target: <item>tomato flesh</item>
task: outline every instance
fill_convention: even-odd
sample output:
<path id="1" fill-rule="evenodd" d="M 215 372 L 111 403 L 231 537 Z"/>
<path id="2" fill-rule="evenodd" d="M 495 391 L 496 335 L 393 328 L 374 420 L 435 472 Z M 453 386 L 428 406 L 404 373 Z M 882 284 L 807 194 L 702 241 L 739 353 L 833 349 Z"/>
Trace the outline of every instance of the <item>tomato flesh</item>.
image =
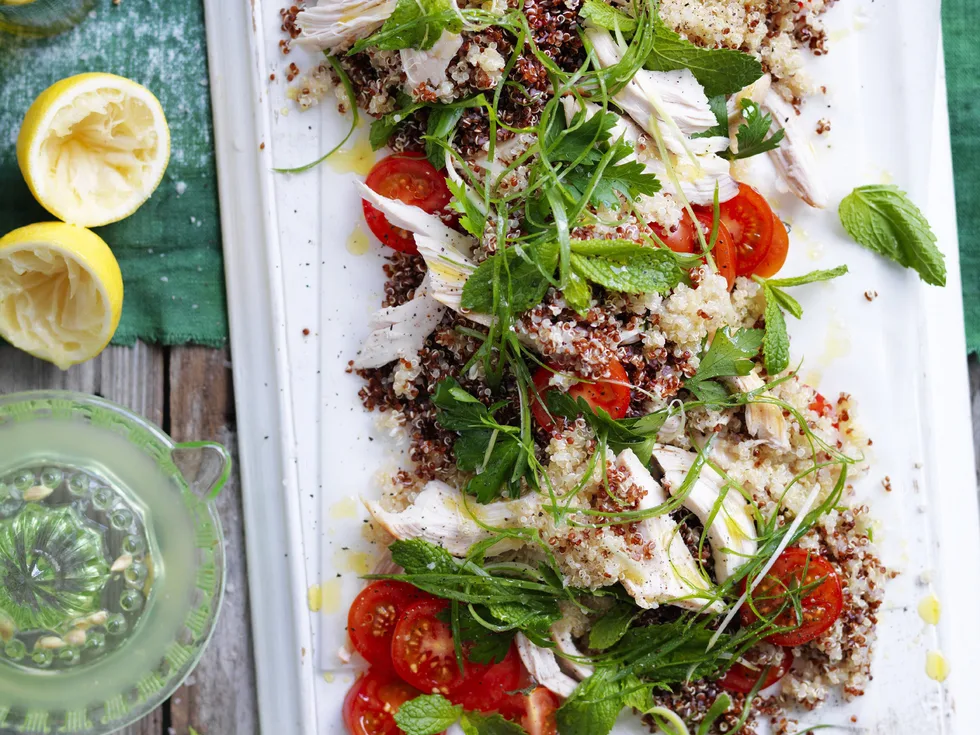
<path id="1" fill-rule="evenodd" d="M 468 661 L 464 662 L 465 675 L 463 683 L 449 696 L 452 702 L 462 705 L 466 711 L 496 712 L 502 702 L 510 696 L 508 692 L 516 691 L 520 686 L 523 671 L 516 644 L 512 644 L 505 657 L 499 662 L 491 664 L 478 664 Z"/>
<path id="2" fill-rule="evenodd" d="M 600 408 L 606 411 L 613 419 L 620 419 L 625 417 L 629 409 L 631 394 L 628 377 L 622 364 L 616 359 L 612 359 L 607 366 L 608 377 L 592 382 L 578 382 L 568 389 L 569 396 L 576 399 L 582 397 L 593 409 Z M 538 368 L 533 378 L 536 395 L 530 395 L 532 413 L 539 426 L 548 431 L 553 431 L 556 427 L 556 423 L 546 407 L 547 393 L 556 388 L 549 385 L 553 375 L 561 369 L 554 365 Z"/>
<path id="3" fill-rule="evenodd" d="M 784 264 L 788 251 L 789 240 L 787 231 L 766 200 L 756 190 L 744 183 L 739 183 L 739 195 L 720 205 L 720 218 L 731 234 L 735 248 L 735 263 L 737 276 L 757 275 L 767 277 L 774 275 Z"/>
<path id="4" fill-rule="evenodd" d="M 828 560 L 813 553 L 795 547 L 784 550 L 766 576 L 756 587 L 752 594 L 752 607 L 747 603 L 741 607 L 741 617 L 743 625 L 750 625 L 758 620 L 754 607 L 776 626 L 793 629 L 768 635 L 765 640 L 776 645 L 791 647 L 801 645 L 817 638 L 833 626 L 843 610 L 843 594 L 839 576 Z M 803 588 L 807 590 L 801 593 L 802 621 L 799 617 L 786 591 Z"/>
<path id="5" fill-rule="evenodd" d="M 544 687 L 538 686 L 528 695 L 518 694 L 511 695 L 500 709 L 500 714 L 506 718 L 520 724 L 528 735 L 557 735 L 556 711 L 560 705 L 560 701 L 556 695 Z"/>
<path id="6" fill-rule="evenodd" d="M 440 211 L 448 205 L 451 195 L 444 177 L 423 155 L 415 153 L 403 153 L 386 157 L 377 163 L 366 178 L 366 185 L 374 191 L 387 198 L 394 199 L 416 206 L 429 213 Z M 418 253 L 417 247 L 411 233 L 399 227 L 393 226 L 381 212 L 366 200 L 362 200 L 365 219 L 373 234 L 384 244 L 401 252 Z"/>
<path id="7" fill-rule="evenodd" d="M 702 252 L 702 247 L 689 214 L 685 211 L 678 227 L 669 233 L 655 223 L 650 226 L 660 239 L 674 252 L 688 254 Z M 712 253 L 719 274 L 726 278 L 729 290 L 733 287 L 736 276 L 735 249 L 733 238 L 724 222 L 719 220 L 717 237 Z M 695 213 L 707 243 L 710 239 L 714 218 L 713 210 L 709 208 L 695 208 Z"/>
<path id="8" fill-rule="evenodd" d="M 779 648 L 781 656 L 777 664 L 772 665 L 766 670 L 764 666 L 759 668 L 753 669 L 739 662 L 735 663 L 718 682 L 721 687 L 730 692 L 744 694 L 750 693 L 757 683 L 763 671 L 766 671 L 766 676 L 759 690 L 765 689 L 771 686 L 781 679 L 791 668 L 794 658 L 791 651 L 785 648 Z M 755 665 L 752 659 L 752 651 L 745 658 Z"/>
<path id="9" fill-rule="evenodd" d="M 420 600 L 431 599 L 430 595 L 406 583 L 392 580 L 375 581 L 365 588 L 355 599 L 349 611 L 348 620 L 348 633 L 355 650 L 372 665 L 382 667 L 390 668 L 392 664 L 391 653 L 391 643 L 397 621 L 405 609 Z"/>
<path id="10" fill-rule="evenodd" d="M 448 602 L 439 598 L 416 603 L 405 610 L 396 624 L 392 640 L 392 658 L 395 672 L 408 683 L 428 694 L 436 693 L 448 695 L 458 689 L 464 680 L 456 661 L 454 644 L 449 624 L 440 619 L 448 608 Z"/>
<path id="11" fill-rule="evenodd" d="M 343 718 L 349 733 L 353 735 L 397 735 L 402 732 L 395 723 L 394 716 L 400 706 L 406 702 L 418 696 L 422 693 L 388 672 L 373 669 L 357 679 L 345 699 L 343 710 Z"/>

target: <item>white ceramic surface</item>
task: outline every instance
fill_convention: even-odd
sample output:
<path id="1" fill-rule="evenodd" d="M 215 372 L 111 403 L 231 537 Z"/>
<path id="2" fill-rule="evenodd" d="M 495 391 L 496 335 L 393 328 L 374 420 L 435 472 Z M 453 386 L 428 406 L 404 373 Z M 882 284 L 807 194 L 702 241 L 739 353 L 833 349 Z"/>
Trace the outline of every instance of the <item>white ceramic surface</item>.
<path id="1" fill-rule="evenodd" d="M 786 275 L 847 263 L 852 272 L 843 279 L 798 290 L 805 321 L 790 324 L 794 354 L 805 359 L 803 374 L 829 396 L 845 390 L 858 398 L 860 420 L 874 440 L 872 470 L 857 486 L 880 522 L 878 535 L 885 564 L 901 573 L 888 587 L 869 694 L 851 704 L 833 703 L 800 719 L 803 724 L 839 723 L 838 732 L 911 733 L 973 733 L 980 709 L 970 668 L 980 654 L 980 634 L 975 623 L 980 577 L 980 547 L 953 209 L 948 124 L 939 58 L 939 0 L 847 0 L 827 14 L 832 53 L 811 64 L 812 75 L 830 91 L 806 105 L 806 126 L 829 118 L 833 131 L 814 142 L 833 203 L 857 185 L 887 181 L 901 185 L 929 213 L 947 257 L 951 285 L 935 289 L 847 241 L 833 211 L 814 212 L 784 194 L 775 197 L 783 217 L 794 225 Z M 283 735 L 343 732 L 338 712 L 354 672 L 339 663 L 346 611 L 371 550 L 361 536 L 364 513 L 356 497 L 377 493 L 376 473 L 396 469 L 401 456 L 356 397 L 361 382 L 345 370 L 367 332 L 367 319 L 380 302 L 384 250 L 376 242 L 364 256 L 349 253 L 346 242 L 361 216 L 352 174 L 338 174 L 329 164 L 297 177 L 274 174 L 272 168 L 306 164 L 343 137 L 348 124 L 330 103 L 304 113 L 286 98 L 285 68 L 292 60 L 305 69 L 312 59 L 296 49 L 286 58 L 279 52 L 281 2 L 255 0 L 251 3 L 206 2 L 243 479 L 262 730 Z M 926 650 L 942 650 L 953 671 L 942 687 L 925 676 Z M 925 626 L 916 611 L 920 598 L 934 590 L 944 606 L 939 627 Z M 307 587 L 321 584 L 324 608 L 315 615 L 307 610 Z M 754 183 L 774 195 L 765 165 L 758 165 Z M 893 491 L 885 493 L 880 482 L 888 475 Z"/>

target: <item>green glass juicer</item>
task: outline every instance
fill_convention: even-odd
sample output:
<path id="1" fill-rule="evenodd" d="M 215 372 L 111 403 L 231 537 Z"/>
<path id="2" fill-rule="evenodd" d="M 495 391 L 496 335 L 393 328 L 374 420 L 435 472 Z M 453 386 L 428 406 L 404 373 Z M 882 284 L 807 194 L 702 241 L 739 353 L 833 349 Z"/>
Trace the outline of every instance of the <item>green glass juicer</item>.
<path id="1" fill-rule="evenodd" d="M 158 428 L 125 409 L 99 398 L 66 392 L 32 392 L 0 397 L 0 733 L 110 733 L 144 716 L 172 694 L 199 661 L 213 630 L 223 596 L 225 569 L 223 537 L 214 498 L 231 474 L 228 450 L 216 443 L 176 444 Z"/>

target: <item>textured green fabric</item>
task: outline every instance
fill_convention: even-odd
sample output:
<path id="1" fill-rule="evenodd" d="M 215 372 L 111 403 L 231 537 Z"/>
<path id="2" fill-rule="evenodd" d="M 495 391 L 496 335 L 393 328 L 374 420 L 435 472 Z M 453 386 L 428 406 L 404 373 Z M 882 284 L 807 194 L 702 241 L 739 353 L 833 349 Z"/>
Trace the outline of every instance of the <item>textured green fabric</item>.
<path id="1" fill-rule="evenodd" d="M 169 168 L 156 193 L 130 219 L 96 230 L 112 248 L 121 266 L 126 290 L 122 320 L 114 342 L 128 345 L 138 339 L 166 344 L 196 343 L 219 347 L 227 342 L 228 334 L 211 122 L 202 0 L 125 0 L 116 6 L 109 0 L 99 0 L 92 15 L 75 29 L 49 39 L 35 40 L 0 34 L 0 235 L 25 224 L 53 219 L 33 199 L 18 169 L 14 147 L 22 118 L 33 99 L 51 83 L 77 73 L 93 71 L 112 72 L 146 85 L 160 100 L 171 128 L 172 150 Z"/>
<path id="2" fill-rule="evenodd" d="M 955 180 L 967 346 L 970 352 L 980 352 L 980 244 L 976 238 L 980 228 L 980 73 L 980 42 L 977 35 L 980 28 L 980 2 L 976 0 L 942 0 L 944 40 Z"/>

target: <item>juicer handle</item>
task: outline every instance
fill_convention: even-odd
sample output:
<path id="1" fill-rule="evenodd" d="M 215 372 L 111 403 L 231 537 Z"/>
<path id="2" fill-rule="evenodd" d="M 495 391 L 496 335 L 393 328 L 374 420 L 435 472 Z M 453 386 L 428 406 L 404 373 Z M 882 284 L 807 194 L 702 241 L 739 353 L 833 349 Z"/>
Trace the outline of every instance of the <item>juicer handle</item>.
<path id="1" fill-rule="evenodd" d="M 178 443 L 172 451 L 173 460 L 182 473 L 190 488 L 209 501 L 214 500 L 228 481 L 232 467 L 232 457 L 228 449 L 217 442 L 205 441 Z"/>

